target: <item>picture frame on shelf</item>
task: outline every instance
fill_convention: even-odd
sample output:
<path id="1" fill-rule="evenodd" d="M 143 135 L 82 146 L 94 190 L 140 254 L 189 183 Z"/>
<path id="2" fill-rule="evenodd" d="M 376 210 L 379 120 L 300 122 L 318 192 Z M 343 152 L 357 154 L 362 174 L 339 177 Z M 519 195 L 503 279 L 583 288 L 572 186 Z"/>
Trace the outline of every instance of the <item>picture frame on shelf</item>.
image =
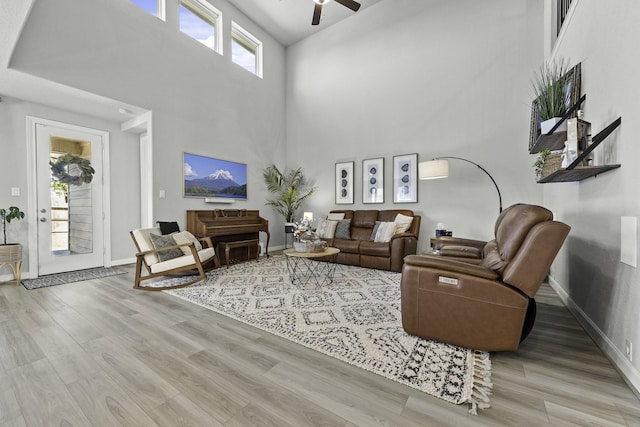
<path id="1" fill-rule="evenodd" d="M 384 158 L 378 158 L 366 159 L 362 161 L 362 202 L 365 204 L 377 204 L 384 203 Z"/>
<path id="2" fill-rule="evenodd" d="M 354 202 L 353 192 L 354 186 L 354 161 L 348 162 L 335 163 L 335 204 L 353 204 Z"/>
<path id="3" fill-rule="evenodd" d="M 418 158 L 418 154 L 407 154 L 393 157 L 393 203 L 416 203 L 418 200 L 417 194 L 418 178 L 417 174 Z"/>

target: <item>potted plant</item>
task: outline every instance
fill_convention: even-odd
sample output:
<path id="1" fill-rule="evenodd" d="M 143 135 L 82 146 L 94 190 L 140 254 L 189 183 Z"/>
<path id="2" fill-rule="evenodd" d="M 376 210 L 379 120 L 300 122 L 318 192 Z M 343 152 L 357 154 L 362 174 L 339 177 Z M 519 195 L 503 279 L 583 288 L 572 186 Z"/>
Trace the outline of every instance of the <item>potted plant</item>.
<path id="1" fill-rule="evenodd" d="M 9 223 L 13 220 L 21 220 L 25 215 L 18 207 L 12 206 L 7 209 L 4 208 L 0 209 L 0 221 L 2 222 L 3 230 L 3 242 L 0 246 L 0 267 L 5 264 L 9 264 L 13 270 L 15 280 L 19 283 L 20 277 L 20 267 L 22 259 L 22 245 L 17 243 L 7 244 L 6 231 L 7 223 Z"/>
<path id="2" fill-rule="evenodd" d="M 566 61 L 562 59 L 555 62 L 549 62 L 540 67 L 539 73 L 533 79 L 532 84 L 536 101 L 538 105 L 539 113 L 541 134 L 545 134 L 549 132 L 567 111 L 570 106 L 570 92 L 568 83 L 567 68 Z M 563 123 L 557 130 L 566 130 L 566 123 Z"/>
<path id="3" fill-rule="evenodd" d="M 263 176 L 269 192 L 275 195 L 273 199 L 268 199 L 266 204 L 271 206 L 285 218 L 285 231 L 287 226 L 290 227 L 289 232 L 293 232 L 293 225 L 296 212 L 304 201 L 314 193 L 315 189 L 310 184 L 304 175 L 301 168 L 290 170 L 281 171 L 273 164 L 264 169 Z"/>

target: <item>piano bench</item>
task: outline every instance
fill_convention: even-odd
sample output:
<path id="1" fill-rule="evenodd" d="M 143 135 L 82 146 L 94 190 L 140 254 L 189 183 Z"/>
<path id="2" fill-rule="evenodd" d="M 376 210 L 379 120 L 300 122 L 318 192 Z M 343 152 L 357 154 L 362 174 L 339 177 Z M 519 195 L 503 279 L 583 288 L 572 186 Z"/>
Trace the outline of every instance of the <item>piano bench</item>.
<path id="1" fill-rule="evenodd" d="M 247 247 L 247 259 L 250 259 L 251 253 L 251 247 L 257 247 L 255 260 L 258 261 L 259 251 L 259 239 L 251 239 L 249 240 L 244 240 L 228 242 L 220 242 L 219 247 L 221 251 L 223 250 L 225 254 L 225 258 L 227 269 L 229 268 L 229 264 L 230 250 L 236 248 L 240 248 Z"/>

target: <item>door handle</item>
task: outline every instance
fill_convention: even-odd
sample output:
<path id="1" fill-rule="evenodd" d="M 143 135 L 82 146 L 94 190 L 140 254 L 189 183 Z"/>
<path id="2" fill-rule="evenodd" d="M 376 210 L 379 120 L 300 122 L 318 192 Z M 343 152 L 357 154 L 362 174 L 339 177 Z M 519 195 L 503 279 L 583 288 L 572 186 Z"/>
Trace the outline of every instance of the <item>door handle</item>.
<path id="1" fill-rule="evenodd" d="M 48 220 L 44 217 L 41 217 L 40 220 L 40 222 L 45 222 Z"/>

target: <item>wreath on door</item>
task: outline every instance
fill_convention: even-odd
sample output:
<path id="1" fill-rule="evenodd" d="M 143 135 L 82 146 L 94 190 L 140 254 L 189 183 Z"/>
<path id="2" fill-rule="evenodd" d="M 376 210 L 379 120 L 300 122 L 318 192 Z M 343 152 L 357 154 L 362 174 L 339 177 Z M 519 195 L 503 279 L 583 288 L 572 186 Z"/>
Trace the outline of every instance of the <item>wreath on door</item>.
<path id="1" fill-rule="evenodd" d="M 92 181 L 95 170 L 88 159 L 80 157 L 80 156 L 68 153 L 61 156 L 54 162 L 50 161 L 50 165 L 52 174 L 59 182 L 70 185 L 78 185 L 87 184 Z M 76 165 L 80 171 L 80 175 L 70 175 L 68 172 L 68 165 Z"/>

